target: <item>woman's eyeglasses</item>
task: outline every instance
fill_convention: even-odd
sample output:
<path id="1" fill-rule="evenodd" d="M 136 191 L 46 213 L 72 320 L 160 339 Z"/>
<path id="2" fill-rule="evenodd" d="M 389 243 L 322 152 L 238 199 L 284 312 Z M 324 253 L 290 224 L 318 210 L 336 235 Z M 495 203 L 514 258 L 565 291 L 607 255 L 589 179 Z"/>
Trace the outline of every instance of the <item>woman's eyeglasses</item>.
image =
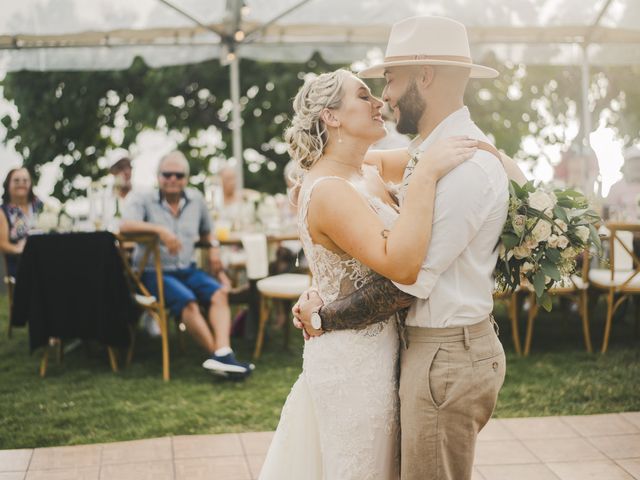
<path id="1" fill-rule="evenodd" d="M 163 178 L 169 180 L 173 175 L 177 180 L 181 180 L 185 178 L 186 174 L 182 172 L 161 172 L 161 174 Z"/>

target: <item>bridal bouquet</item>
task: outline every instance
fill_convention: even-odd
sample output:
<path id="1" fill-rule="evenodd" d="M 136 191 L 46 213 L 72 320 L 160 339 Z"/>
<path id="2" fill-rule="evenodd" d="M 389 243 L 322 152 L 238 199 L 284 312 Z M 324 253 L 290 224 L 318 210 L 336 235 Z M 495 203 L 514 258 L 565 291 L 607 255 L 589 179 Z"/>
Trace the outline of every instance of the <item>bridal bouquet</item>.
<path id="1" fill-rule="evenodd" d="M 495 273 L 498 289 L 514 291 L 520 285 L 534 290 L 539 304 L 547 311 L 551 311 L 551 299 L 547 292 L 553 286 L 567 280 L 576 270 L 576 257 L 587 248 L 593 245 L 600 251 L 600 240 L 594 225 L 601 220 L 599 215 L 589 207 L 587 199 L 580 193 L 571 189 L 547 191 L 534 187 L 532 181 L 520 186 L 516 182 L 510 181 L 510 200 L 507 220 L 503 229 Z"/>

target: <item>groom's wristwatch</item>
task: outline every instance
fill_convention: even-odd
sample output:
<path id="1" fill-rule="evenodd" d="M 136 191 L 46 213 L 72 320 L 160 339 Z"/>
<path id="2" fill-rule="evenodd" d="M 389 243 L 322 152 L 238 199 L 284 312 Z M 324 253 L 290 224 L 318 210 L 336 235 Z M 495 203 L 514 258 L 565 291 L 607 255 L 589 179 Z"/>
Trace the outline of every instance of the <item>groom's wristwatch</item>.
<path id="1" fill-rule="evenodd" d="M 322 307 L 322 305 L 315 310 L 311 312 L 310 321 L 312 327 L 316 330 L 322 330 L 322 320 L 320 315 L 320 311 Z"/>

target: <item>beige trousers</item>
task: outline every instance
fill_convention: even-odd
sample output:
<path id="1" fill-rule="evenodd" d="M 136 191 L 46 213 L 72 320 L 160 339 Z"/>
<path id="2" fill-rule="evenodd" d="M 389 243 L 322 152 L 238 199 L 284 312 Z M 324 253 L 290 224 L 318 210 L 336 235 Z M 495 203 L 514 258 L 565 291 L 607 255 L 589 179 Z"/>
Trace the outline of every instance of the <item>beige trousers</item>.
<path id="1" fill-rule="evenodd" d="M 496 404 L 498 393 L 504 381 L 506 366 L 504 351 L 493 327 L 493 317 L 468 327 L 440 328 L 407 327 L 408 348 L 402 351 L 400 383 L 401 421 L 402 436 L 401 447 L 401 480 L 467 480 L 471 478 L 477 434 L 489 420 Z"/>

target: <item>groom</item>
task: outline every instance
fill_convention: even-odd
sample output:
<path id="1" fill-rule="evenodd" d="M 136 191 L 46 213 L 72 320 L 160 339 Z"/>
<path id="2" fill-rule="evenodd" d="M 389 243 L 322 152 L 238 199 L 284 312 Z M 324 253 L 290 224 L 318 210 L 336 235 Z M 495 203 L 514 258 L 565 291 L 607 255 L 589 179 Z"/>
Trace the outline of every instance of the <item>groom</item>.
<path id="1" fill-rule="evenodd" d="M 494 329 L 492 292 L 494 287 L 493 272 L 497 257 L 497 244 L 507 215 L 508 199 L 508 181 L 497 152 L 487 143 L 471 158 L 438 182 L 430 247 L 415 285 L 403 285 L 378 277 L 351 295 L 324 306 L 316 294 L 303 295 L 293 311 L 311 336 L 333 330 L 361 328 L 387 318 L 410 306 L 406 320 L 406 346 L 401 355 L 400 389 L 402 441 L 401 479 L 467 480 L 471 478 L 477 434 L 491 417 L 505 374 L 505 355 Z M 387 81 L 382 97 L 393 111 L 399 132 L 417 136 L 409 147 L 410 154 L 425 149 L 439 138 L 464 135 L 486 142 L 487 138 L 472 121 L 462 99 L 469 78 L 492 78 L 499 74 L 494 70 L 471 62 L 466 30 L 462 24 L 443 17 L 414 17 L 395 23 L 390 34 L 384 63 L 365 70 L 359 75 L 364 78 L 384 77 Z M 411 160 L 406 168 L 399 197 L 400 201 L 412 171 Z"/>

